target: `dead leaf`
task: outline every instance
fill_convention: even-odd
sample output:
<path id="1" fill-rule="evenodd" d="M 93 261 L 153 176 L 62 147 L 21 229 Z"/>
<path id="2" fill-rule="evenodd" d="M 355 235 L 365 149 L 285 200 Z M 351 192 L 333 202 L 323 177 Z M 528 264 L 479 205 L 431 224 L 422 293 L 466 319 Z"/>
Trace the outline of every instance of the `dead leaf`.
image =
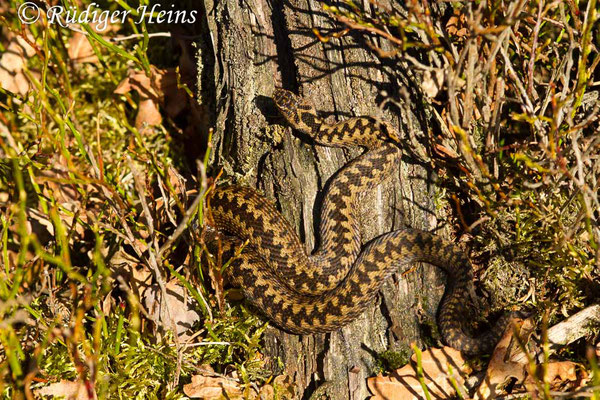
<path id="1" fill-rule="evenodd" d="M 36 171 L 34 179 L 41 189 L 41 195 L 54 199 L 56 205 L 50 213 L 31 208 L 27 209 L 28 223 L 31 228 L 31 232 L 36 234 L 43 245 L 55 236 L 55 230 L 51 215 L 55 213 L 66 230 L 72 232 L 70 237 L 71 243 L 78 241 L 83 244 L 82 238 L 85 234 L 85 226 L 99 211 L 102 200 L 99 199 L 98 192 L 93 185 L 86 186 L 87 199 L 84 207 L 81 194 L 76 190 L 73 185 L 65 183 L 66 175 L 62 167 L 62 161 L 57 157 L 44 162 L 54 165 L 52 169 L 48 168 Z"/>
<path id="2" fill-rule="evenodd" d="M 274 378 L 272 384 L 266 384 L 261 387 L 257 396 L 256 397 L 257 400 L 289 400 L 294 399 L 295 393 L 294 384 L 292 378 L 288 375 L 280 375 Z"/>
<path id="3" fill-rule="evenodd" d="M 193 324 L 201 319 L 201 315 L 194 306 L 193 298 L 188 294 L 186 294 L 186 289 L 180 285 L 178 281 L 172 281 L 166 284 L 167 295 L 165 301 L 167 306 L 162 308 L 160 304 L 161 298 L 161 292 L 158 285 L 154 285 L 144 291 L 143 301 L 146 308 L 155 321 L 161 321 L 167 328 L 171 328 L 171 317 L 174 322 L 176 330 L 179 337 L 184 340 L 190 337 L 189 332 Z"/>
<path id="4" fill-rule="evenodd" d="M 201 398 L 205 400 L 220 399 L 236 399 L 241 398 L 242 392 L 238 383 L 231 379 L 219 377 L 210 377 L 199 375 L 192 376 L 192 382 L 183 386 L 183 390 L 186 395 L 191 398 Z"/>
<path id="5" fill-rule="evenodd" d="M 257 399 L 264 400 L 270 400 L 275 398 L 275 389 L 270 384 L 266 384 L 261 387 L 257 396 Z"/>
<path id="6" fill-rule="evenodd" d="M 113 93 L 119 94 L 123 94 L 133 90 L 137 91 L 140 96 L 140 103 L 137 117 L 135 123 L 136 128 L 140 129 L 147 125 L 151 126 L 159 124 L 162 120 L 162 117 L 158 110 L 159 105 L 166 104 L 166 112 L 171 117 L 175 117 L 188 106 L 189 98 L 185 90 L 178 87 L 178 81 L 177 72 L 174 68 L 168 69 L 159 69 L 153 66 L 151 68 L 151 76 L 149 77 L 142 71 L 130 71 L 127 78 L 121 82 Z"/>
<path id="7" fill-rule="evenodd" d="M 430 98 L 435 98 L 443 86 L 445 77 L 443 69 L 435 69 L 434 71 L 426 70 L 423 75 L 421 86 L 424 94 Z"/>
<path id="8" fill-rule="evenodd" d="M 468 35 L 469 31 L 467 28 L 468 24 L 467 16 L 458 9 L 454 9 L 454 15 L 449 18 L 446 24 L 446 30 L 450 36 L 456 36 L 461 39 Z"/>
<path id="9" fill-rule="evenodd" d="M 162 79 L 164 73 L 156 68 L 152 68 L 152 77 L 148 77 L 144 72 L 130 70 L 127 78 L 119 83 L 118 87 L 113 92 L 117 94 L 123 94 L 134 90 L 138 92 L 140 96 L 140 103 L 138 107 L 138 115 L 136 116 L 135 127 L 140 130 L 146 125 L 154 125 L 158 124 L 162 121 L 162 117 L 159 111 L 158 107 L 163 98 L 163 95 L 160 87 Z"/>
<path id="10" fill-rule="evenodd" d="M 198 193 L 197 189 L 186 190 L 186 180 L 176 169 L 171 166 L 164 166 L 167 171 L 167 177 L 169 186 L 173 188 L 173 192 L 167 192 L 157 188 L 155 196 L 155 205 L 156 213 L 160 222 L 174 225 L 178 225 L 174 216 L 177 212 L 172 208 L 176 204 L 171 196 L 178 198 L 185 203 L 186 199 L 194 198 Z"/>
<path id="11" fill-rule="evenodd" d="M 88 212 L 95 212 L 94 199 L 97 192 L 91 185 L 86 188 L 88 197 L 86 207 L 81 204 L 81 195 L 72 185 L 64 183 L 65 176 L 60 169 L 60 161 L 52 159 L 55 164 L 55 168 L 36 171 L 32 179 L 39 185 L 42 195 L 53 199 L 56 205 L 48 212 L 29 206 L 27 210 L 27 232 L 35 234 L 41 244 L 45 245 L 55 238 L 55 230 L 52 215 L 56 215 L 65 229 L 70 232 L 70 239 L 71 243 L 81 240 L 85 234 L 85 225 L 88 221 Z M 14 233 L 19 228 L 16 222 L 10 228 Z M 31 182 L 29 175 L 25 175 L 27 182 Z M 35 191 L 27 197 L 37 196 Z"/>
<path id="12" fill-rule="evenodd" d="M 161 115 L 157 104 L 154 100 L 150 99 L 142 99 L 139 104 L 135 122 L 135 127 L 142 130 L 147 126 L 154 126 L 159 125 L 162 121 L 162 115 Z"/>
<path id="13" fill-rule="evenodd" d="M 541 376 L 543 372 L 542 367 L 538 368 L 539 375 L 537 382 L 548 382 L 553 389 L 559 389 L 563 390 L 571 389 L 582 386 L 585 382 L 588 376 L 584 368 L 581 368 L 581 365 L 570 361 L 547 362 L 545 375 L 545 379 L 543 381 Z M 528 376 L 525 381 L 525 386 L 530 393 L 535 393 L 537 389 L 536 380 L 532 376 Z"/>
<path id="14" fill-rule="evenodd" d="M 422 352 L 421 362 L 426 387 L 432 399 L 446 399 L 456 395 L 455 390 L 449 378 L 453 378 L 460 389 L 464 386 L 465 376 L 470 370 L 460 352 L 449 347 L 439 349 L 433 348 Z M 416 371 L 416 355 L 412 355 L 410 363 L 387 376 L 370 377 L 367 381 L 369 389 L 374 395 L 370 400 L 395 400 L 426 399 L 424 392 Z"/>
<path id="15" fill-rule="evenodd" d="M 75 62 L 82 63 L 98 63 L 98 58 L 94 52 L 92 47 L 88 40 L 87 35 L 79 32 L 75 32 L 68 42 L 68 54 L 69 58 Z"/>
<path id="16" fill-rule="evenodd" d="M 576 381 L 578 378 L 577 371 L 580 367 L 580 365 L 576 363 L 569 361 L 557 361 L 555 362 L 551 362 L 547 364 L 546 373 L 546 379 L 551 382 L 558 379 L 561 381 Z"/>
<path id="17" fill-rule="evenodd" d="M 68 400 L 88 400 L 97 399 L 94 387 L 90 382 L 83 382 L 79 381 L 75 382 L 64 380 L 59 381 L 61 382 L 54 383 L 34 391 L 36 396 L 42 396 L 63 397 Z"/>
<path id="18" fill-rule="evenodd" d="M 531 319 L 524 320 L 514 319 L 510 322 L 516 328 L 514 329 L 507 329 L 495 349 L 488 366 L 485 377 L 476 392 L 475 399 L 483 399 L 494 398 L 496 395 L 496 389 L 501 386 L 509 379 L 515 379 L 519 382 L 523 382 L 526 377 L 528 365 L 528 357 L 521 349 L 514 337 L 515 330 L 516 329 L 518 333 L 519 341 L 525 345 L 529 342 L 529 339 L 535 329 Z"/>
<path id="19" fill-rule="evenodd" d="M 35 50 L 20 36 L 14 36 L 10 41 L 5 51 L 0 58 L 0 86 L 6 90 L 16 94 L 24 95 L 29 91 L 30 87 L 29 80 L 23 72 L 28 58 L 35 54 Z M 29 34 L 29 40 L 33 42 L 33 37 Z"/>
<path id="20" fill-rule="evenodd" d="M 88 39 L 88 35 L 74 30 L 73 36 L 68 40 L 68 54 L 70 59 L 78 63 L 98 63 L 98 59 Z M 120 29 L 120 25 L 116 24 L 106 24 L 106 26 L 100 26 L 98 22 L 92 22 L 88 24 L 96 33 L 101 34 L 108 32 L 115 32 Z M 98 28 L 99 26 L 104 28 L 101 30 Z"/>

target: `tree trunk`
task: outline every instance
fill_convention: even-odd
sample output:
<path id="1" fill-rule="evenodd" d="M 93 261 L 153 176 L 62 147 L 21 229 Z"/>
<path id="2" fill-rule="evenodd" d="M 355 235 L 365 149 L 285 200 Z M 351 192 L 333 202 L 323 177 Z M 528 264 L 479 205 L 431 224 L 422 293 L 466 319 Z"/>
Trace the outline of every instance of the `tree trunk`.
<path id="1" fill-rule="evenodd" d="M 313 221 L 318 214 L 323 187 L 329 178 L 346 163 L 360 153 L 358 149 L 350 151 L 311 145 L 294 137 L 291 130 L 278 115 L 271 98 L 275 85 L 298 92 L 312 100 L 317 110 L 331 122 L 362 114 L 380 117 L 392 123 L 403 136 L 422 129 L 408 110 L 419 103 L 399 101 L 400 106 L 380 108 L 383 89 L 390 95 L 406 92 L 399 87 L 399 68 L 384 65 L 350 35 L 323 43 L 316 38 L 313 27 L 322 32 L 337 30 L 317 1 L 245 0 L 205 0 L 201 12 L 205 19 L 205 33 L 199 47 L 199 83 L 201 99 L 214 119 L 213 156 L 212 165 L 224 168 L 225 175 L 232 180 L 258 189 L 274 200 L 311 251 L 315 246 L 318 227 Z M 274 373 L 287 373 L 294 379 L 299 399 L 307 399 L 323 382 L 333 382 L 320 389 L 334 399 L 363 399 L 369 395 L 365 379 L 377 372 L 377 354 L 385 350 L 402 351 L 413 341 L 420 345 L 425 321 L 432 322 L 444 289 L 442 276 L 434 267 L 424 266 L 402 277 L 398 274 L 384 284 L 378 300 L 355 321 L 337 332 L 302 336 L 287 334 L 274 327 L 268 329 L 264 339 L 265 351 Z M 361 208 L 363 243 L 386 232 L 407 226 L 428 230 L 436 227 L 434 196 L 426 171 L 408 157 L 390 180 L 367 195 Z"/>

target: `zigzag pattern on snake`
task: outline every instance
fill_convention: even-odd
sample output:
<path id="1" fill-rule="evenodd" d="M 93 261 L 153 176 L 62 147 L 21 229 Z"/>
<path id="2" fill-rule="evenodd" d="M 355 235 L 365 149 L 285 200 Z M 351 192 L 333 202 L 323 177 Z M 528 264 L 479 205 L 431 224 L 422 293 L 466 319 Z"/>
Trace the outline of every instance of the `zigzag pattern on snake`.
<path id="1" fill-rule="evenodd" d="M 292 333 L 303 334 L 336 330 L 353 320 L 369 306 L 385 279 L 401 267 L 414 262 L 426 262 L 440 267 L 447 273 L 447 287 L 438 311 L 438 325 L 447 344 L 468 354 L 477 354 L 491 351 L 508 323 L 508 314 L 501 317 L 492 329 L 478 337 L 471 337 L 463 331 L 462 324 L 472 289 L 473 274 L 469 259 L 454 245 L 426 231 L 407 229 L 390 232 L 375 239 L 362 248 L 357 211 L 362 193 L 369 191 L 391 174 L 399 159 L 398 135 L 388 124 L 379 122 L 369 117 L 351 118 L 334 125 L 327 124 L 317 114 L 313 106 L 301 98 L 284 89 L 275 89 L 274 99 L 279 111 L 293 128 L 312 137 L 317 144 L 339 147 L 361 146 L 369 150 L 340 169 L 330 182 L 322 205 L 320 223 L 320 247 L 310 256 L 295 232 L 273 203 L 252 189 L 240 186 L 218 187 L 208 195 L 208 224 L 223 234 L 225 251 L 231 253 L 243 243 L 248 244 L 225 272 L 230 281 L 241 288 L 244 296 L 278 326 Z"/>

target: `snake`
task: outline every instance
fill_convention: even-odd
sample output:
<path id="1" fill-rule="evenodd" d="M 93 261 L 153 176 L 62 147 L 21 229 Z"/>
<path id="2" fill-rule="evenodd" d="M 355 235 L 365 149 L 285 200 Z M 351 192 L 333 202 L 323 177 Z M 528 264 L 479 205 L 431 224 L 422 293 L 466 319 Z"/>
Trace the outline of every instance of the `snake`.
<path id="1" fill-rule="evenodd" d="M 473 355 L 492 352 L 511 317 L 506 312 L 486 331 L 477 336 L 470 335 L 462 324 L 469 313 L 469 300 L 474 294 L 473 269 L 468 257 L 458 246 L 426 231 L 406 228 L 383 234 L 363 246 L 360 231 L 359 205 L 363 195 L 387 179 L 397 167 L 401 155 L 399 135 L 391 124 L 371 117 L 353 117 L 331 125 L 318 115 L 313 104 L 288 90 L 276 88 L 273 95 L 274 102 L 281 115 L 293 129 L 310 138 L 317 145 L 333 147 L 363 147 L 365 152 L 345 165 L 328 181 L 320 212 L 319 229 L 320 244 L 314 252 L 308 253 L 304 244 L 274 203 L 256 190 L 242 185 L 217 185 L 207 195 L 207 225 L 216 230 L 222 255 L 232 258 L 223 273 L 233 286 L 240 287 L 245 299 L 277 326 L 293 334 L 323 333 L 338 330 L 357 318 L 372 303 L 384 281 L 401 268 L 417 262 L 432 264 L 442 269 L 447 276 L 445 293 L 438 308 L 437 321 L 442 338 L 446 344 L 466 354 Z"/>

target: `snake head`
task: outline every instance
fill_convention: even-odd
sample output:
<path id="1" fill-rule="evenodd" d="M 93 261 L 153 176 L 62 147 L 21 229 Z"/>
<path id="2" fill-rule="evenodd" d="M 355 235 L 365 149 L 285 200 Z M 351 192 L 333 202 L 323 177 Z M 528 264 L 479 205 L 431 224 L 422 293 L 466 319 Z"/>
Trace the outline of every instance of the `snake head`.
<path id="1" fill-rule="evenodd" d="M 302 98 L 287 90 L 280 88 L 276 88 L 273 95 L 273 99 L 279 111 L 282 115 L 293 128 L 312 136 L 317 132 L 322 122 L 317 115 L 313 106 Z"/>
<path id="2" fill-rule="evenodd" d="M 300 97 L 296 95 L 289 91 L 282 88 L 275 88 L 273 99 L 278 109 L 281 113 L 286 119 L 292 119 L 296 113 L 295 109 L 296 110 L 301 103 Z"/>

